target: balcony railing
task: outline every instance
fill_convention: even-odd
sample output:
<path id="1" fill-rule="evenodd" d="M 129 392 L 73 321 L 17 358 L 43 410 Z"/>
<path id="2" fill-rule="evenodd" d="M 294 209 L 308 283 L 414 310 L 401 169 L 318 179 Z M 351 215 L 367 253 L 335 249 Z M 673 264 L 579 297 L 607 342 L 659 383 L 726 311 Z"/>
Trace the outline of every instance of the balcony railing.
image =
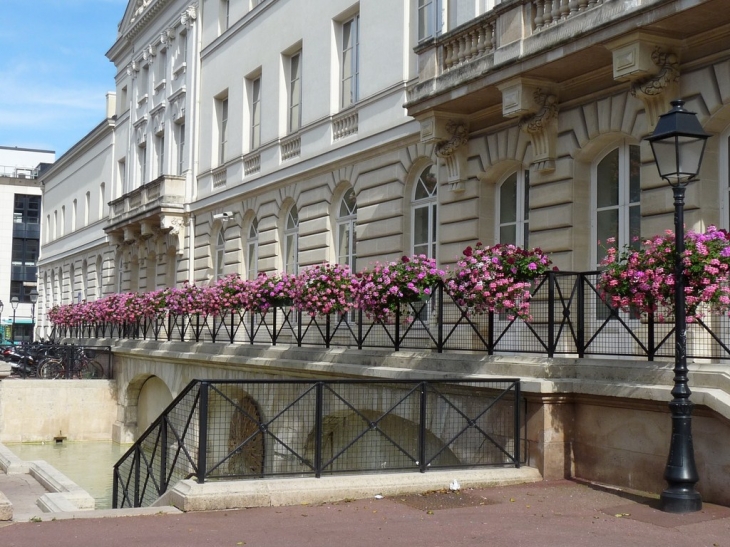
<path id="1" fill-rule="evenodd" d="M 117 221 L 160 206 L 169 205 L 182 205 L 185 198 L 185 177 L 170 175 L 164 175 L 126 194 L 110 203 L 110 221 Z"/>
<path id="2" fill-rule="evenodd" d="M 359 115 L 357 111 L 353 112 L 348 112 L 334 116 L 332 120 L 332 124 L 333 140 L 336 141 L 358 133 L 358 129 Z"/>
<path id="3" fill-rule="evenodd" d="M 266 345 L 289 344 L 301 346 L 402 349 L 430 350 L 435 352 L 458 351 L 541 354 L 550 357 L 564 355 L 580 357 L 610 355 L 653 359 L 674 357 L 674 324 L 655 321 L 652 316 L 637 316 L 612 309 L 601 300 L 597 286 L 598 272 L 579 273 L 551 272 L 536 280 L 530 306 L 532 318 L 529 322 L 495 313 L 476 315 L 456 304 L 441 285 L 437 286 L 428 302 L 405 303 L 386 321 L 371 320 L 360 310 L 344 314 L 310 317 L 290 307 L 274 308 L 266 314 L 233 311 L 224 315 L 165 315 L 126 324 L 91 323 L 56 329 L 55 335 L 66 338 L 112 338 Z M 688 326 L 688 357 L 730 361 L 730 318 L 709 314 Z"/>
<path id="4" fill-rule="evenodd" d="M 301 150 L 301 138 L 299 135 L 295 135 L 282 140 L 280 145 L 281 147 L 281 161 L 287 161 L 293 159 L 300 156 Z"/>

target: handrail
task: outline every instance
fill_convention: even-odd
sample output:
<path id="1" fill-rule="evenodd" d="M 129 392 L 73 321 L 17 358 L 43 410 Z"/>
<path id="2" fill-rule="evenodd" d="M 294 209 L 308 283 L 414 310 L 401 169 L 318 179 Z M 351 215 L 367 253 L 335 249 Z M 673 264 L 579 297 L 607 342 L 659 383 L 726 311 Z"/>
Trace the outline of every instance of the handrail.
<path id="1" fill-rule="evenodd" d="M 541 354 L 551 358 L 560 355 L 586 356 L 617 355 L 650 359 L 674 357 L 674 327 L 672 322 L 659 322 L 650 314 L 631 314 L 611 308 L 601 298 L 597 283 L 600 272 L 587 272 L 549 272 L 533 283 L 531 306 L 532 321 L 513 319 L 498 313 L 476 315 L 469 309 L 460 307 L 448 294 L 443 283 L 436 284 L 428 302 L 404 302 L 388 320 L 369 319 L 362 310 L 312 317 L 290 307 L 276 307 L 263 314 L 233 310 L 221 315 L 161 315 L 136 322 L 123 324 L 85 323 L 54 330 L 54 338 L 105 339 L 111 338 L 260 345 L 281 345 L 368 348 L 427 350 L 437 352 L 460 351 Z M 688 325 L 688 357 L 730 361 L 730 349 L 724 341 L 730 339 L 730 320 L 718 314 L 708 313 L 706 317 Z"/>
<path id="2" fill-rule="evenodd" d="M 318 478 L 325 474 L 437 469 L 480 466 L 521 467 L 521 431 L 524 426 L 524 403 L 520 394 L 520 380 L 511 377 L 485 380 L 395 380 L 381 379 L 347 380 L 193 380 L 114 465 L 113 502 L 114 508 L 150 506 L 180 479 L 195 478 L 200 484 L 206 481 L 306 475 Z"/>

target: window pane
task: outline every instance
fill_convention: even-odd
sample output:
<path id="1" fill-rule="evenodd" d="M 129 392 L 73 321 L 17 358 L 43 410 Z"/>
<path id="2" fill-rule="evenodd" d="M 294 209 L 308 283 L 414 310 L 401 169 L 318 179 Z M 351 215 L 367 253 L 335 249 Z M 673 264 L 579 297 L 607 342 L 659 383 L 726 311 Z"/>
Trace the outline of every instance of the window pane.
<path id="1" fill-rule="evenodd" d="M 499 242 L 503 244 L 516 244 L 516 225 L 506 225 L 500 226 L 500 233 Z"/>
<path id="2" fill-rule="evenodd" d="M 635 205 L 629 208 L 629 245 L 638 250 L 641 246 L 640 238 L 641 234 L 641 210 L 639 205 Z"/>
<path id="3" fill-rule="evenodd" d="M 619 189 L 619 149 L 617 148 L 609 153 L 597 166 L 597 207 L 600 208 L 618 205 Z"/>
<path id="4" fill-rule="evenodd" d="M 629 167 L 630 189 L 629 191 L 630 195 L 630 203 L 636 203 L 640 202 L 641 192 L 640 171 L 641 167 L 640 154 L 640 147 L 636 145 L 631 145 L 629 148 Z"/>
<path id="5" fill-rule="evenodd" d="M 597 212 L 597 235 L 598 239 L 602 244 L 598 245 L 597 256 L 597 262 L 600 263 L 606 255 L 604 247 L 605 247 L 607 238 L 618 238 L 618 209 L 611 209 Z"/>
<path id="6" fill-rule="evenodd" d="M 437 183 L 435 174 L 431 172 L 433 166 L 428 166 L 421 174 L 417 183 L 414 198 L 416 200 L 425 199 L 436 195 L 437 191 Z"/>
<path id="7" fill-rule="evenodd" d="M 414 252 L 416 246 L 426 245 L 426 250 L 419 251 L 422 253 L 427 254 L 429 239 L 429 207 L 419 207 L 414 209 L 414 231 L 413 235 L 414 247 Z"/>
<path id="8" fill-rule="evenodd" d="M 339 224 L 338 237 L 338 263 L 349 265 L 350 234 L 350 222 Z"/>
<path id="9" fill-rule="evenodd" d="M 515 222 L 517 221 L 517 172 L 508 178 L 502 185 L 500 191 L 500 224 L 505 224 Z"/>

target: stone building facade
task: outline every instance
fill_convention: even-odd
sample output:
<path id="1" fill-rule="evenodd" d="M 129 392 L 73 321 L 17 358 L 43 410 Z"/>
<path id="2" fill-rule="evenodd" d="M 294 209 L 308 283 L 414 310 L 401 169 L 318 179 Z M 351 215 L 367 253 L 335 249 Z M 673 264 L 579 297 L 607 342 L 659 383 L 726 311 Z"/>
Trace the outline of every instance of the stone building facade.
<path id="1" fill-rule="evenodd" d="M 542 247 L 563 270 L 593 270 L 603 256 L 599 241 L 615 236 L 621 245 L 672 227 L 672 193 L 659 178 L 645 138 L 673 98 L 682 97 L 711 134 L 700 178 L 687 192 L 687 228 L 699 230 L 713 223 L 729 229 L 728 175 L 730 128 L 730 16 L 719 1 L 643 0 L 629 4 L 608 0 L 511 0 L 498 3 L 449 0 L 410 0 L 401 2 L 272 0 L 184 2 L 180 0 L 139 0 L 128 4 L 116 41 L 107 54 L 117 67 L 115 113 L 111 118 L 105 170 L 86 178 L 105 191 L 98 225 L 66 228 L 63 237 L 44 237 L 40 274 L 43 306 L 69 302 L 80 291 L 86 300 L 117 291 L 143 291 L 189 281 L 203 285 L 231 272 L 253 277 L 257 272 L 290 271 L 324 261 L 349 263 L 356 270 L 409 253 L 427 253 L 446 266 L 456 260 L 464 247 L 478 240 Z M 64 189 L 65 172 L 91 160 L 81 154 L 72 162 L 61 163 L 47 175 L 48 187 L 58 183 L 58 206 L 77 198 Z"/>

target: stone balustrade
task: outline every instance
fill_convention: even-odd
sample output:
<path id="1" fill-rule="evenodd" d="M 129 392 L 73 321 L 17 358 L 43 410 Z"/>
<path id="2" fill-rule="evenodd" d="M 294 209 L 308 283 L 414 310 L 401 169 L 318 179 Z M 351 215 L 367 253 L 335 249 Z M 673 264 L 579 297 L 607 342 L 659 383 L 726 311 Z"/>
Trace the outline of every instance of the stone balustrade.
<path id="1" fill-rule="evenodd" d="M 227 168 L 228 167 L 225 166 L 214 169 L 212 173 L 212 182 L 213 188 L 218 188 L 226 185 L 227 175 Z"/>
<path id="2" fill-rule="evenodd" d="M 261 154 L 257 152 L 244 157 L 244 176 L 249 176 L 257 173 L 260 171 L 261 163 Z"/>
<path id="3" fill-rule="evenodd" d="M 357 111 L 347 111 L 349 112 L 332 117 L 332 126 L 333 140 L 336 141 L 358 133 L 359 115 Z"/>
<path id="4" fill-rule="evenodd" d="M 281 140 L 280 146 L 281 148 L 281 161 L 285 161 L 293 159 L 300 156 L 301 150 L 301 139 L 300 135 L 294 135 Z"/>
<path id="5" fill-rule="evenodd" d="M 164 175 L 124 195 L 110 203 L 110 222 L 113 222 L 123 216 L 139 213 L 141 209 L 148 209 L 164 203 L 183 203 L 185 198 L 185 177 L 169 175 Z"/>

